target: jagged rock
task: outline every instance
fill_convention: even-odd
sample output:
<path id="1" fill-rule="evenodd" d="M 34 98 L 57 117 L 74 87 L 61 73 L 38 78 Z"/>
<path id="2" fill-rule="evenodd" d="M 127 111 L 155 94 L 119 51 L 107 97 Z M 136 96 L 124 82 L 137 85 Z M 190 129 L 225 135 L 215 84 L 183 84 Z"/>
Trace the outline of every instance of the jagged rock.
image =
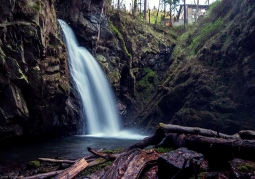
<path id="1" fill-rule="evenodd" d="M 236 179 L 242 179 L 255 178 L 255 164 L 254 162 L 240 159 L 235 159 L 230 162 L 231 168 L 231 178 Z"/>
<path id="2" fill-rule="evenodd" d="M 175 175 L 175 178 L 190 178 L 198 170 L 203 160 L 203 154 L 195 152 L 195 151 L 188 150 L 187 148 L 180 148 L 178 149 L 162 155 L 158 158 L 158 174 L 159 178 L 165 179 L 171 178 Z"/>
<path id="3" fill-rule="evenodd" d="M 3 140 L 7 137 L 20 136 L 25 132 L 28 134 L 35 134 L 42 135 L 50 131 L 55 134 L 62 130 L 56 130 L 56 127 L 60 129 L 65 127 L 64 133 L 72 132 L 76 132 L 78 125 L 70 125 L 79 123 L 77 116 L 79 112 L 70 107 L 79 104 L 74 100 L 70 100 L 73 104 L 68 106 L 66 102 L 70 97 L 70 85 L 67 62 L 67 57 L 65 53 L 65 48 L 58 36 L 58 30 L 55 9 L 51 0 L 41 1 L 26 0 L 14 1 L 2 0 L 0 7 L 0 99 L 0 135 Z"/>

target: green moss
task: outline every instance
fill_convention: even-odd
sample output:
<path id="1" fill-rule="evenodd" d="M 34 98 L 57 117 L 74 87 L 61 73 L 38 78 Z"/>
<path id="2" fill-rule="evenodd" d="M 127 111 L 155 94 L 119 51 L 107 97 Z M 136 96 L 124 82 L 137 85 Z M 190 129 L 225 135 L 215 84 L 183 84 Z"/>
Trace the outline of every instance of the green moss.
<path id="1" fill-rule="evenodd" d="M 212 37 L 217 33 L 219 32 L 223 24 L 223 20 L 221 17 L 214 22 L 205 23 L 201 28 L 198 34 L 193 40 L 191 46 L 190 44 L 190 48 L 195 54 L 197 51 L 199 46 L 201 46 L 201 44 Z"/>
<path id="2" fill-rule="evenodd" d="M 109 162 L 106 162 L 96 166 L 83 170 L 77 177 L 79 178 L 84 177 L 91 174 L 96 172 L 105 167 L 112 164 L 112 161 L 107 161 Z"/>
<path id="3" fill-rule="evenodd" d="M 255 169 L 255 167 L 253 165 L 249 164 L 247 164 L 239 166 L 236 168 L 242 172 L 253 172 Z"/>
<path id="4" fill-rule="evenodd" d="M 36 169 L 40 167 L 40 162 L 36 160 L 37 161 L 31 161 L 27 163 L 26 167 L 29 169 Z"/>
<path id="5" fill-rule="evenodd" d="M 123 148 L 118 148 L 113 150 L 107 149 L 103 150 L 102 152 L 106 154 L 111 154 L 118 153 L 124 150 Z"/>
<path id="6" fill-rule="evenodd" d="M 120 79 L 121 76 L 118 69 L 113 70 L 115 71 L 110 72 L 108 76 L 110 83 L 118 83 Z"/>
<path id="7" fill-rule="evenodd" d="M 141 93 L 142 97 L 147 100 L 151 94 L 154 87 L 158 82 L 157 74 L 148 67 L 147 66 L 144 70 L 146 75 L 139 81 L 138 82 L 136 86 L 137 91 Z"/>
<path id="8" fill-rule="evenodd" d="M 124 51 L 126 55 L 130 58 L 132 58 L 132 56 L 128 51 L 124 40 L 122 35 L 119 30 L 115 27 L 111 21 L 109 21 L 110 26 L 112 30 L 116 33 L 119 39 L 120 39 L 123 46 Z"/>
<path id="9" fill-rule="evenodd" d="M 172 148 L 164 148 L 160 147 L 155 149 L 158 153 L 167 153 L 173 150 Z"/>

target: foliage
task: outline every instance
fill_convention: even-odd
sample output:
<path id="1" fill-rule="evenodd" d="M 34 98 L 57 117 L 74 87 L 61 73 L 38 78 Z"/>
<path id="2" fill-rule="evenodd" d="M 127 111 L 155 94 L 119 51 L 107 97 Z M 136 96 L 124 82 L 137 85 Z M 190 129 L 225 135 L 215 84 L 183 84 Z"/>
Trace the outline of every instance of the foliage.
<path id="1" fill-rule="evenodd" d="M 214 22 L 209 22 L 204 24 L 201 28 L 198 34 L 193 40 L 191 45 L 190 46 L 191 50 L 195 53 L 197 52 L 199 46 L 200 47 L 203 42 L 209 39 L 217 33 L 219 32 L 221 27 L 222 27 L 223 23 L 223 19 L 221 17 Z"/>
<path id="2" fill-rule="evenodd" d="M 109 21 L 110 26 L 112 30 L 116 33 L 119 39 L 121 40 L 125 54 L 130 58 L 132 58 L 132 56 L 128 51 L 123 37 L 119 30 L 115 27 L 111 21 Z"/>
<path id="3" fill-rule="evenodd" d="M 242 165 L 237 167 L 239 171 L 240 170 L 242 172 L 253 172 L 255 168 L 253 165 L 249 164 L 244 164 L 246 165 Z"/>
<path id="4" fill-rule="evenodd" d="M 164 148 L 160 147 L 155 149 L 158 153 L 167 153 L 173 150 L 172 148 Z"/>
<path id="5" fill-rule="evenodd" d="M 142 96 L 146 99 L 148 99 L 155 84 L 157 84 L 158 81 L 156 73 L 153 71 L 148 67 L 147 67 L 143 70 L 145 70 L 145 76 L 138 82 L 137 89 L 140 93 L 141 91 Z"/>
<path id="6" fill-rule="evenodd" d="M 26 167 L 29 169 L 36 169 L 40 167 L 40 162 L 36 160 L 37 161 L 31 161 L 27 163 Z"/>

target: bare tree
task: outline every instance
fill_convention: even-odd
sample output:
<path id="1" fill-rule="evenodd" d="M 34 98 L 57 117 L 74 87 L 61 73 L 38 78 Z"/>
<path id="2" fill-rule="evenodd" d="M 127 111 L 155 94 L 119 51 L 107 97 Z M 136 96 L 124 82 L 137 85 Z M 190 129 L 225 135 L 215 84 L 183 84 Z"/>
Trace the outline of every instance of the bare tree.
<path id="1" fill-rule="evenodd" d="M 186 33 L 186 0 L 182 0 L 184 1 L 184 30 Z"/>
<path id="2" fill-rule="evenodd" d="M 147 0 L 144 0 L 144 19 L 146 23 L 147 17 L 146 18 L 147 7 Z"/>
<path id="3" fill-rule="evenodd" d="M 155 24 L 157 24 L 158 20 L 159 9 L 160 7 L 160 1 L 162 0 L 159 0 L 159 3 L 157 12 Z"/>
<path id="4" fill-rule="evenodd" d="M 196 10 L 196 14 L 195 21 L 199 20 L 198 19 L 198 17 L 199 13 L 198 15 L 199 7 L 199 0 L 197 0 Z"/>

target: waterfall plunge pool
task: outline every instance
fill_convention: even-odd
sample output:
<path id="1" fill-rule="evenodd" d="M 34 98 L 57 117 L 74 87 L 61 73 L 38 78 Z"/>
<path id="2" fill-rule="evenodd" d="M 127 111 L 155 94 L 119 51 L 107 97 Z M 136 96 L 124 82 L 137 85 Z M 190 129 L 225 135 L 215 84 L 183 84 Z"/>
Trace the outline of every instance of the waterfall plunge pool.
<path id="1" fill-rule="evenodd" d="M 28 142 L 10 146 L 1 146 L 0 151 L 0 174 L 1 172 L 1 166 L 7 166 L 22 165 L 26 164 L 29 160 L 36 160 L 39 158 L 54 158 L 58 157 L 68 159 L 76 159 L 91 154 L 87 151 L 87 147 L 90 147 L 96 150 L 104 148 L 109 149 L 126 148 L 136 143 L 140 140 L 142 136 L 133 136 L 133 139 L 128 139 L 112 137 L 113 138 L 99 137 L 94 137 L 83 135 L 78 136 L 72 136 L 37 142 L 35 143 L 28 143 Z"/>

